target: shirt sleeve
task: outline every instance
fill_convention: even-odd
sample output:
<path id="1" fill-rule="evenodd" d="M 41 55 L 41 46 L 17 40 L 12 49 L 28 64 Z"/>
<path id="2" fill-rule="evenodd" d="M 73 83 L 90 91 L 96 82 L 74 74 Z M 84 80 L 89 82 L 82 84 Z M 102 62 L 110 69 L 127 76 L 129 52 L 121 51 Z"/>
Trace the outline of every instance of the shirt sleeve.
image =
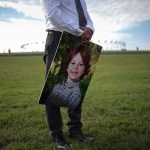
<path id="1" fill-rule="evenodd" d="M 93 23 L 89 14 L 87 10 L 87 6 L 85 1 L 83 0 L 82 1 L 83 7 L 85 15 L 87 22 L 86 28 L 87 27 L 89 27 L 94 33 L 95 30 L 93 24 Z"/>
<path id="2" fill-rule="evenodd" d="M 61 9 L 60 0 L 42 0 L 43 10 L 45 14 L 46 17 L 49 18 L 50 22 L 55 26 L 56 26 L 63 31 L 69 31 L 74 34 L 78 36 L 82 35 L 82 33 L 83 31 L 79 28 L 80 27 L 72 23 L 72 19 L 68 19 L 68 16 L 67 18 L 65 14 Z"/>
<path id="3" fill-rule="evenodd" d="M 73 107 L 73 109 L 77 107 L 78 107 L 78 106 L 81 102 L 81 96 L 80 92 L 74 92 L 69 96 L 68 101 L 68 107 L 72 109 Z"/>

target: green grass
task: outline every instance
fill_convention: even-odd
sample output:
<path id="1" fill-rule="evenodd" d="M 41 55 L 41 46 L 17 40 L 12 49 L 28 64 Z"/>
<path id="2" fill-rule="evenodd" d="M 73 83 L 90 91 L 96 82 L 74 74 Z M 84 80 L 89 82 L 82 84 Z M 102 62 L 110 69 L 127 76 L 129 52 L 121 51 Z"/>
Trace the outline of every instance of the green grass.
<path id="1" fill-rule="evenodd" d="M 84 133 L 91 135 L 95 137 L 95 143 L 91 144 L 89 143 L 85 144 L 68 139 L 73 150 L 130 150 L 146 150 L 150 149 L 150 54 L 128 54 L 126 55 L 101 55 L 97 67 L 86 96 L 83 103 L 83 110 L 82 115 L 83 129 Z M 28 57 L 0 57 L 0 149 L 5 150 L 48 150 L 55 149 L 45 121 L 45 117 L 44 106 L 38 104 L 38 99 L 43 85 L 45 73 L 45 66 L 42 60 L 42 56 Z M 67 115 L 66 110 L 64 107 L 62 110 L 65 136 L 67 137 Z"/>

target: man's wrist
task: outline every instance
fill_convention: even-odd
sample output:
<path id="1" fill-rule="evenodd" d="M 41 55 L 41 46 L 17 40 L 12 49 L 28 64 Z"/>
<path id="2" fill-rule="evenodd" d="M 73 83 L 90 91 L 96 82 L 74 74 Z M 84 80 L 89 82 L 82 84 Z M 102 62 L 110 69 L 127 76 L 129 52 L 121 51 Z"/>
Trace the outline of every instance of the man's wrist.
<path id="1" fill-rule="evenodd" d="M 93 34 L 93 30 L 88 27 L 87 27 L 89 30 L 90 32 L 92 36 Z"/>

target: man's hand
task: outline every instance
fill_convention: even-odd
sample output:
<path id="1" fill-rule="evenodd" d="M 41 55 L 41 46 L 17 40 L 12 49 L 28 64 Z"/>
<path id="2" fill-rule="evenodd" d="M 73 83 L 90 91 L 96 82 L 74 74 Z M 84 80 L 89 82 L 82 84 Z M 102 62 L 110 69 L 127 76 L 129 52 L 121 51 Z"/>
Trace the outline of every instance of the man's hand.
<path id="1" fill-rule="evenodd" d="M 90 28 L 86 27 L 79 27 L 83 30 L 83 34 L 81 36 L 81 42 L 85 42 L 85 43 L 90 41 L 91 37 L 92 39 L 93 32 Z"/>

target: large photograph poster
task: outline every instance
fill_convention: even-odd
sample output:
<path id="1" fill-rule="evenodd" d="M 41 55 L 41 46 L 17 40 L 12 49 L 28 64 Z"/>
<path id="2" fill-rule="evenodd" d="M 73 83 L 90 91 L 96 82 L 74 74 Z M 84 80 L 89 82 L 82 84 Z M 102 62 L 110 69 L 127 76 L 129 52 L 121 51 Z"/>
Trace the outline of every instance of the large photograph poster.
<path id="1" fill-rule="evenodd" d="M 60 106 L 62 107 L 75 108 L 81 104 L 84 98 L 92 77 L 101 52 L 102 47 L 101 46 L 91 42 L 84 44 L 80 42 L 80 38 L 66 32 L 63 32 L 59 45 L 54 58 L 42 90 L 39 100 L 39 104 L 50 104 Z"/>

